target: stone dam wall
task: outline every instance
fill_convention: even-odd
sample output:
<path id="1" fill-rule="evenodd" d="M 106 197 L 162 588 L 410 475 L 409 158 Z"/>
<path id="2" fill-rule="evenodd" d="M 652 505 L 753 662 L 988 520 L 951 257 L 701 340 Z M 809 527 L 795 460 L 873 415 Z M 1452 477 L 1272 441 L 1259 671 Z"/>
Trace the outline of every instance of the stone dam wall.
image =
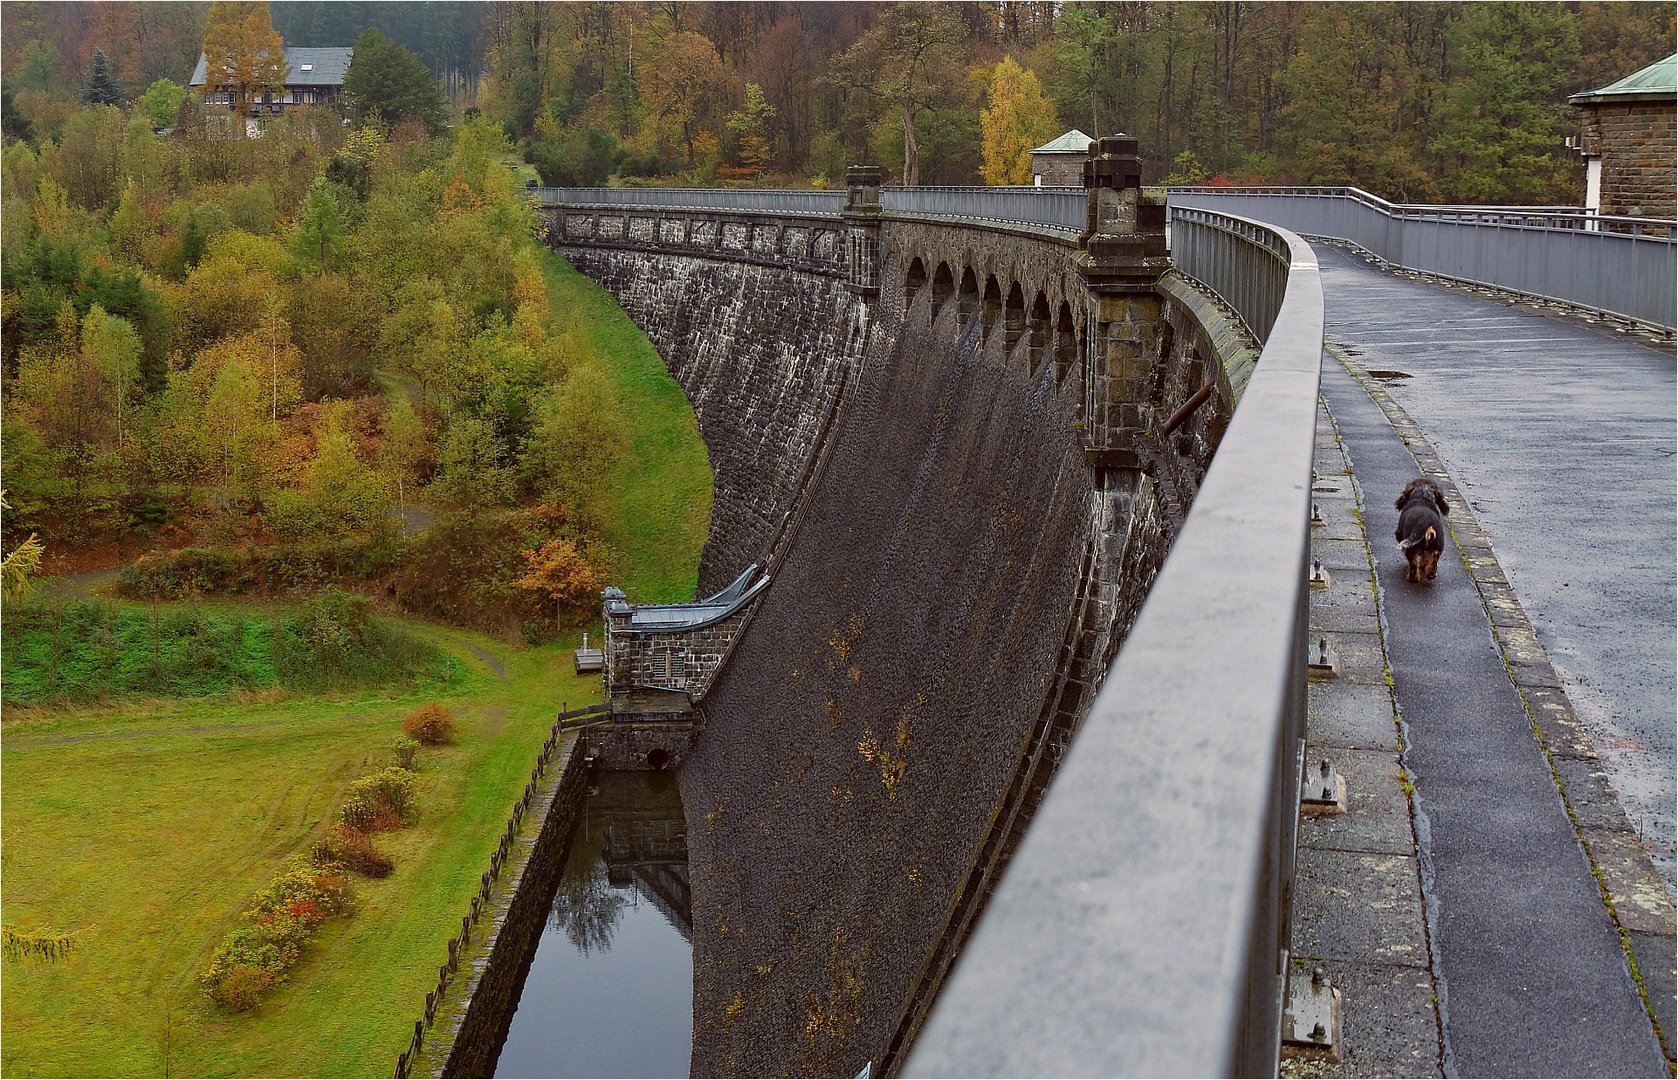
<path id="1" fill-rule="evenodd" d="M 763 559 L 796 498 L 804 468 L 844 378 L 857 364 L 864 332 L 854 321 L 853 298 L 839 279 L 779 267 L 612 249 L 560 247 L 577 269 L 602 284 L 652 341 L 694 408 L 716 477 L 711 527 L 699 570 L 697 594 L 705 597 L 723 588 L 752 563 Z"/>
<path id="2" fill-rule="evenodd" d="M 717 499 L 699 587 L 702 595 L 764 556 L 796 503 L 796 527 L 778 544 L 774 580 L 701 704 L 703 731 L 678 772 L 689 823 L 694 955 L 694 1075 L 854 1075 L 870 1062 L 877 1076 L 897 1067 L 995 879 L 1007 861 L 1157 572 L 1257 354 L 1218 305 L 1181 284 L 1154 297 L 1142 410 L 1158 424 L 1207 378 L 1219 391 L 1189 422 L 1148 451 L 1144 470 L 1092 468 L 1085 453 L 1089 385 L 1079 334 L 1036 335 L 1033 326 L 920 282 L 905 264 L 914 246 L 887 247 L 879 297 L 863 301 L 830 276 L 719 259 L 555 244 L 580 270 L 605 285 L 653 341 L 693 403 L 717 474 Z M 1002 259 L 1068 266 L 1053 244 L 1018 239 L 967 255 L 1007 281 Z M 1061 275 L 1050 295 L 1077 307 L 1077 275 Z M 831 413 L 820 470 L 807 468 Z"/>

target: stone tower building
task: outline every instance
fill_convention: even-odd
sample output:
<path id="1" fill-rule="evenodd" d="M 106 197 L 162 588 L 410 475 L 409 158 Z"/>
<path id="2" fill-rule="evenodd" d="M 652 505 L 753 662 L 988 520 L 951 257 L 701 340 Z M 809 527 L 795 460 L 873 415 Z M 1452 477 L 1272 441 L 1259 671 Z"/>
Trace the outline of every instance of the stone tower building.
<path id="1" fill-rule="evenodd" d="M 1582 149 L 1588 164 L 1586 207 L 1605 215 L 1678 219 L 1678 170 L 1674 170 L 1678 148 L 1678 53 L 1600 89 L 1572 95 L 1569 102 L 1585 111 Z"/>

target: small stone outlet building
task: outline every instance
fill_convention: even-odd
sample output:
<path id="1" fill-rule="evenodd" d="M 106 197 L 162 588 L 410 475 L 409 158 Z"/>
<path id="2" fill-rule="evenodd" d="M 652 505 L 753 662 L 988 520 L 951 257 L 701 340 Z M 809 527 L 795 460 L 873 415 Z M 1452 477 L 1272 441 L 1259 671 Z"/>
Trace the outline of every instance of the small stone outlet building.
<path id="1" fill-rule="evenodd" d="M 756 599 L 770 583 L 754 564 L 721 592 L 702 601 L 686 604 L 634 605 L 627 602 L 624 593 L 615 587 L 604 590 L 604 696 L 607 701 L 620 700 L 635 692 L 656 691 L 685 695 L 690 700 L 700 698 L 716 675 Z"/>
<path id="2" fill-rule="evenodd" d="M 1092 139 L 1081 131 L 1073 129 L 1044 145 L 1029 151 L 1031 159 L 1034 185 L 1040 187 L 1079 187 L 1082 182 L 1084 164 L 1088 157 Z"/>
<path id="3" fill-rule="evenodd" d="M 1587 162 L 1586 207 L 1605 215 L 1678 219 L 1678 170 L 1674 170 L 1678 152 L 1678 57 L 1677 53 L 1605 87 L 1573 95 L 1569 101 L 1584 112 L 1582 150 Z"/>

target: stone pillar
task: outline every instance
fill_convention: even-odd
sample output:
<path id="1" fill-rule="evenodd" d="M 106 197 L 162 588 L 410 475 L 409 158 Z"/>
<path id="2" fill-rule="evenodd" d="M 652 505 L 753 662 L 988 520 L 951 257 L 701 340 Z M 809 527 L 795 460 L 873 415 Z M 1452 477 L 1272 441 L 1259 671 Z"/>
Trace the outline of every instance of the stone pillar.
<path id="1" fill-rule="evenodd" d="M 1097 468 L 1140 468 L 1140 444 L 1147 436 L 1153 368 L 1158 358 L 1161 301 L 1154 287 L 1170 265 L 1165 246 L 1165 198 L 1142 193 L 1139 142 L 1120 133 L 1091 144 L 1092 155 L 1083 172 L 1087 198 L 1087 224 L 1077 265 L 1086 289 L 1085 421 L 1086 457 Z"/>
<path id="2" fill-rule="evenodd" d="M 603 632 L 602 655 L 603 703 L 609 703 L 617 686 L 626 690 L 633 684 L 633 658 L 626 655 L 632 637 L 626 633 L 634 607 L 626 602 L 626 594 L 614 585 L 603 590 Z"/>
<path id="3" fill-rule="evenodd" d="M 881 219 L 880 189 L 883 174 L 880 167 L 855 165 L 847 169 L 847 200 L 843 215 L 847 224 L 848 288 L 859 296 L 878 297 L 880 283 Z"/>

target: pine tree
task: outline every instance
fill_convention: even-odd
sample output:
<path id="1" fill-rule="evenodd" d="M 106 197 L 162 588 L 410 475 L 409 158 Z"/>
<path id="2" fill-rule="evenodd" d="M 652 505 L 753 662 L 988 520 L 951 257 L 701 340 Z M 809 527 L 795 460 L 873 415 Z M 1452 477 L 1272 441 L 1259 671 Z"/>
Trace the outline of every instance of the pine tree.
<path id="1" fill-rule="evenodd" d="M 302 206 L 292 241 L 293 256 L 301 263 L 318 271 L 329 269 L 344 242 L 345 225 L 324 178 L 317 178 L 310 188 Z"/>
<path id="2" fill-rule="evenodd" d="M 92 60 L 92 70 L 87 88 L 81 94 L 81 103 L 91 105 L 121 105 L 126 97 L 124 89 L 111 72 L 107 59 L 102 50 L 95 49 Z"/>
<path id="3" fill-rule="evenodd" d="M 447 108 L 432 74 L 415 54 L 387 38 L 375 28 L 370 27 L 356 40 L 350 67 L 344 78 L 344 94 L 366 116 L 377 114 L 385 123 L 393 126 L 411 119 L 420 120 L 431 134 L 439 134 L 446 126 Z"/>
<path id="4" fill-rule="evenodd" d="M 195 268 L 203 257 L 206 244 L 198 223 L 195 210 L 189 212 L 181 237 L 183 263 L 187 269 Z"/>

